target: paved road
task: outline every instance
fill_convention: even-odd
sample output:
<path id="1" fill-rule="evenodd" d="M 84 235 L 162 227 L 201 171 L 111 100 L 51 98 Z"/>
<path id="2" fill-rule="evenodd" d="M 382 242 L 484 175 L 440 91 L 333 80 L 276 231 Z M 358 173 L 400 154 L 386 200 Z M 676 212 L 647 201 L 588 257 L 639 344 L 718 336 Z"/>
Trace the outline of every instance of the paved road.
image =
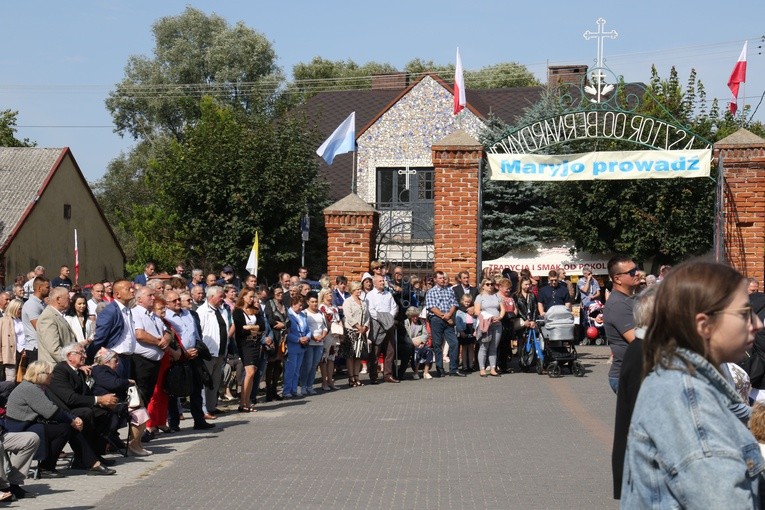
<path id="1" fill-rule="evenodd" d="M 145 459 L 119 459 L 115 477 L 70 476 L 62 480 L 29 481 L 28 488 L 41 494 L 37 499 L 13 504 L 20 508 L 202 508 L 376 509 L 513 508 L 533 509 L 562 508 L 612 509 L 618 506 L 611 498 L 610 453 L 615 399 L 606 382 L 608 347 L 580 347 L 580 354 L 588 372 L 584 379 L 567 375 L 558 379 L 518 373 L 498 378 L 480 378 L 475 373 L 466 378 L 433 379 L 342 390 L 295 401 L 260 405 L 257 413 L 246 415 L 233 412 L 218 421 L 218 433 L 196 433 L 188 429 L 155 439 L 148 446 L 157 454 Z"/>

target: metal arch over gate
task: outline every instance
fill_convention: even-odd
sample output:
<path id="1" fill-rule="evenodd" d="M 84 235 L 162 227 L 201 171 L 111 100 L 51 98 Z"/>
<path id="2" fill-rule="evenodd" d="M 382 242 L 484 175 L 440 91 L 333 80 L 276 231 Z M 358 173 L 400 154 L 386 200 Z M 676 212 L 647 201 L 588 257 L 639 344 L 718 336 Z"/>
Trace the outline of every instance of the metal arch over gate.
<path id="1" fill-rule="evenodd" d="M 491 170 L 491 178 L 495 180 L 554 181 L 614 179 L 675 178 L 709 177 L 710 173 L 712 144 L 680 123 L 643 84 L 626 84 L 610 70 L 604 67 L 592 69 L 579 85 L 565 84 L 561 87 L 557 114 L 511 130 L 487 149 L 487 157 Z M 550 154 L 553 149 L 577 142 L 598 140 L 623 142 L 641 149 L 626 151 L 601 151 L 571 154 L 570 148 L 560 155 Z M 648 99 L 661 108 L 672 122 L 639 113 L 640 106 Z M 605 82 L 608 76 L 612 77 L 616 85 Z"/>
<path id="2" fill-rule="evenodd" d="M 681 124 L 644 85 L 638 83 L 626 84 L 608 68 L 592 68 L 579 85 L 563 84 L 560 89 L 557 114 L 510 130 L 487 148 L 487 156 L 493 180 L 552 181 L 609 179 L 681 178 L 710 177 L 712 143 Z M 598 141 L 622 142 L 644 149 L 635 151 L 597 151 L 585 153 L 550 154 L 552 149 L 577 142 Z M 639 113 L 640 106 L 648 99 L 665 112 L 671 122 Z M 604 80 L 610 75 L 618 85 L 609 84 Z"/>
<path id="3" fill-rule="evenodd" d="M 627 84 L 604 64 L 603 39 L 617 37 L 616 31 L 604 32 L 605 19 L 596 20 L 598 32 L 584 32 L 585 39 L 598 39 L 597 65 L 577 84 L 561 84 L 556 114 L 508 131 L 487 149 L 491 180 L 541 181 L 556 182 L 587 180 L 686 178 L 710 177 L 712 145 L 710 141 L 693 132 L 674 117 L 643 84 Z M 624 143 L 641 149 L 626 151 L 606 151 L 571 154 L 572 143 L 599 140 Z M 724 224 L 721 189 L 725 171 L 718 161 L 714 244 L 717 257 L 721 260 L 722 233 L 718 226 Z M 646 100 L 651 100 L 671 121 L 664 120 L 638 113 Z M 563 148 L 563 154 L 557 155 L 550 152 L 556 148 Z"/>

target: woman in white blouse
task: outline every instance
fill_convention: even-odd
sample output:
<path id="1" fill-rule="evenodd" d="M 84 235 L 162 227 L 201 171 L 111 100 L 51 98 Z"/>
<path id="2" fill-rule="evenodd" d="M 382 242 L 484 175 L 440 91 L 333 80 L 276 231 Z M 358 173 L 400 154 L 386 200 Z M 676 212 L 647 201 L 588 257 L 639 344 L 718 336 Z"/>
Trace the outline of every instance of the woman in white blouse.
<path id="1" fill-rule="evenodd" d="M 78 342 L 88 342 L 92 341 L 95 330 L 95 324 L 89 317 L 87 301 L 84 295 L 78 293 L 73 296 L 70 303 L 70 307 L 66 314 L 65 318 L 73 332 Z"/>
<path id="2" fill-rule="evenodd" d="M 328 328 L 324 316 L 319 309 L 318 294 L 311 290 L 307 295 L 307 308 L 305 311 L 308 325 L 309 337 L 309 342 L 306 348 L 301 370 L 301 383 L 303 395 L 313 395 L 316 393 L 313 387 L 316 371 L 320 361 L 324 352 L 324 340 L 328 333 Z"/>

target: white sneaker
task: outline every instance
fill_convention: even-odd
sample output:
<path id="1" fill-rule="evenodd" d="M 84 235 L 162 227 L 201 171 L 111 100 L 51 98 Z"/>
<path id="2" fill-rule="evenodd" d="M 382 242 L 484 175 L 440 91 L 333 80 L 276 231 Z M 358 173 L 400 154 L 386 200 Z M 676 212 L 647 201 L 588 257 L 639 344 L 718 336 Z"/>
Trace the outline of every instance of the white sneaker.
<path id="1" fill-rule="evenodd" d="M 423 379 L 429 380 L 433 378 L 428 372 L 425 372 L 422 377 L 423 377 Z"/>
<path id="2" fill-rule="evenodd" d="M 363 365 L 361 370 L 360 373 L 361 374 L 367 374 L 367 370 L 366 365 Z"/>

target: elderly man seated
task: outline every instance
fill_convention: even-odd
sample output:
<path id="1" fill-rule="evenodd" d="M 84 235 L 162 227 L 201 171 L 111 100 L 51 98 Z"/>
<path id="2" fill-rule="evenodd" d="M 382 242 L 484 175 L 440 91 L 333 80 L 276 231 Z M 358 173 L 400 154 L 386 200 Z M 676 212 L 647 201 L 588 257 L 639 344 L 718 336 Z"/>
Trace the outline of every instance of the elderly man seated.
<path id="1" fill-rule="evenodd" d="M 53 370 L 49 387 L 51 399 L 61 408 L 82 419 L 84 424 L 82 434 L 98 456 L 105 452 L 105 437 L 119 426 L 119 417 L 117 413 L 118 398 L 112 393 L 95 397 L 86 383 L 86 371 L 90 368 L 84 368 L 85 351 L 82 345 L 76 343 L 67 345 L 60 350 L 64 360 L 56 364 Z M 104 464 L 103 459 L 98 459 Z"/>

